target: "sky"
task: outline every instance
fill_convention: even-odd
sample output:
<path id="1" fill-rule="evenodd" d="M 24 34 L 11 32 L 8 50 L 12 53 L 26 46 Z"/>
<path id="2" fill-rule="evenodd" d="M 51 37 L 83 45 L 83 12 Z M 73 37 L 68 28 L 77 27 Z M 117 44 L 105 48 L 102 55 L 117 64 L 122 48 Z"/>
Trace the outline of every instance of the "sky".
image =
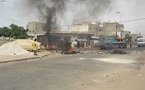
<path id="1" fill-rule="evenodd" d="M 135 34 L 142 33 L 140 34 L 145 34 L 145 19 L 143 19 L 141 18 L 145 18 L 145 0 L 111 0 L 110 5 L 109 7 L 105 7 L 107 8 L 101 12 L 101 15 L 91 16 L 94 18 L 90 18 L 87 16 L 85 16 L 89 18 L 83 19 L 84 20 L 95 21 L 106 22 L 110 20 L 112 22 L 119 22 L 131 20 L 135 20 L 135 21 L 125 22 L 121 24 L 124 24 L 124 30 L 129 31 L 130 31 Z M 38 21 L 39 19 L 37 14 L 35 11 L 37 10 L 30 10 L 28 14 L 28 11 L 26 14 L 25 10 L 26 12 L 25 8 L 21 8 L 22 5 L 23 7 L 23 3 L 17 2 L 22 0 L 4 0 L 4 2 L 0 2 L 0 27 L 8 26 L 13 23 L 17 25 L 26 27 L 26 24 L 30 21 Z M 74 24 L 75 23 L 79 22 L 77 20 L 78 16 L 73 15 L 72 7 L 68 9 L 64 15 L 65 21 L 64 19 L 60 19 L 60 23 L 63 24 L 68 25 L 72 25 L 72 20 Z M 86 7 L 83 6 L 83 5 L 75 3 L 67 3 L 70 4 L 68 7 L 72 5 L 74 8 L 74 6 L 78 7 L 80 6 L 81 8 L 76 9 L 78 10 L 77 13 L 80 13 L 79 10 L 83 11 Z M 80 17 L 83 17 L 84 14 L 81 13 Z M 137 19 L 141 19 L 143 20 L 136 20 Z M 26 5 L 25 7 L 27 7 Z M 118 12 L 120 13 L 117 13 Z"/>

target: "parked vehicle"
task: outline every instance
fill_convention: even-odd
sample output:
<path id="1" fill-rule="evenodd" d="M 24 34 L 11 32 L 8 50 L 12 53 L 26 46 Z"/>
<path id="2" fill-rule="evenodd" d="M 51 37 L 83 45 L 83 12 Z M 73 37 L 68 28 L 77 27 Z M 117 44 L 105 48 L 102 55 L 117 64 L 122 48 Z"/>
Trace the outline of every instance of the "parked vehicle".
<path id="1" fill-rule="evenodd" d="M 100 37 L 99 38 L 99 43 L 100 49 L 112 49 L 118 46 L 117 45 L 118 42 L 115 36 L 102 36 Z"/>
<path id="2" fill-rule="evenodd" d="M 126 48 L 127 47 L 125 38 L 121 38 L 116 36 L 102 36 L 100 37 L 99 38 L 99 43 L 100 49 L 109 49 L 122 48 Z"/>
<path id="3" fill-rule="evenodd" d="M 127 46 L 126 39 L 121 37 L 117 37 L 118 44 L 118 48 L 127 48 Z"/>
<path id="4" fill-rule="evenodd" d="M 140 47 L 145 46 L 145 38 L 138 38 L 137 41 L 137 46 Z"/>

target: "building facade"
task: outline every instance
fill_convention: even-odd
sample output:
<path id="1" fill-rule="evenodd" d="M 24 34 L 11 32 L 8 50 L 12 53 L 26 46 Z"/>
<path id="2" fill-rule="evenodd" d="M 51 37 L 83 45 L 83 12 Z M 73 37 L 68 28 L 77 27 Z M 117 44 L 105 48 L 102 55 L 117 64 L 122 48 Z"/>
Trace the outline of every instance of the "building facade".
<path id="1" fill-rule="evenodd" d="M 124 37 L 124 39 L 127 34 L 130 35 L 131 35 L 131 32 L 130 31 L 126 31 L 122 30 L 121 37 Z"/>
<path id="2" fill-rule="evenodd" d="M 72 26 L 70 31 L 72 32 L 83 33 L 88 33 L 95 34 L 93 35 L 97 37 L 102 34 L 103 34 L 103 28 L 100 22 L 85 22 L 81 24 L 76 24 Z"/>
<path id="3" fill-rule="evenodd" d="M 45 32 L 46 32 L 44 28 L 46 24 L 45 23 L 37 22 L 29 22 L 26 27 L 28 30 L 28 35 L 35 36 L 39 34 L 45 34 Z"/>
<path id="4" fill-rule="evenodd" d="M 47 42 L 49 46 L 50 41 L 51 43 L 51 44 L 55 46 L 59 45 L 61 40 L 65 41 L 66 42 L 71 42 L 73 47 L 77 46 L 76 45 L 76 40 L 77 40 L 85 46 L 83 47 L 87 47 L 90 46 L 90 42 L 89 41 L 91 36 L 93 36 L 93 34 L 83 33 L 77 33 L 63 32 L 58 32 L 60 33 L 56 32 L 55 33 L 51 33 L 51 37 L 50 38 L 52 39 L 48 39 L 48 36 L 44 35 L 38 35 L 37 37 L 38 41 L 42 43 L 43 44 L 45 44 Z"/>
<path id="5" fill-rule="evenodd" d="M 103 25 L 103 29 L 104 35 L 118 35 L 120 38 L 122 34 L 122 29 L 125 27 L 123 25 L 116 22 L 104 22 Z"/>

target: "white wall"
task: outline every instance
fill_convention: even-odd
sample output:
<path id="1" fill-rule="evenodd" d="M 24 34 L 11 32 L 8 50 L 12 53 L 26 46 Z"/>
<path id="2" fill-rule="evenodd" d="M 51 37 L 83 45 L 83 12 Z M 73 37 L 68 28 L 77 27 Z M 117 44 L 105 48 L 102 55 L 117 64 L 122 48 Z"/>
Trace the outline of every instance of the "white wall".
<path id="1" fill-rule="evenodd" d="M 80 24 L 82 25 L 74 25 L 72 28 L 72 32 L 88 32 L 89 30 L 89 26 L 88 25 L 84 25 Z"/>

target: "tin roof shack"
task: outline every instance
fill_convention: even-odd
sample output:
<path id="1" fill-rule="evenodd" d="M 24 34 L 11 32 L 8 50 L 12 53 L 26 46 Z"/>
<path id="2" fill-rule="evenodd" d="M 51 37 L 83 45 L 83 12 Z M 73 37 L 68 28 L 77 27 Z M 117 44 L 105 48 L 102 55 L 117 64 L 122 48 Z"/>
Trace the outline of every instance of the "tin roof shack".
<path id="1" fill-rule="evenodd" d="M 37 41 L 42 43 L 40 44 L 46 47 L 45 48 L 47 47 L 52 48 L 52 47 L 57 45 L 60 37 L 58 36 L 50 35 L 49 37 L 51 37 L 51 41 L 50 38 L 49 40 L 47 35 L 46 35 L 37 35 Z M 51 45 L 51 46 L 50 47 L 50 45 Z"/>
<path id="2" fill-rule="evenodd" d="M 73 47 L 75 47 L 75 44 L 76 40 L 75 42 L 76 39 L 85 44 L 85 47 L 88 47 L 90 44 L 90 37 L 94 35 L 93 34 L 83 33 L 76 33 L 64 32 L 61 32 L 57 33 L 52 33 L 50 34 L 51 40 L 51 45 L 56 46 L 54 47 L 58 47 L 60 44 L 62 39 L 65 43 L 67 42 L 71 42 Z M 45 44 L 49 45 L 49 40 L 47 36 L 45 35 L 38 35 L 37 38 L 39 42 L 41 42 L 42 45 L 47 45 Z"/>

